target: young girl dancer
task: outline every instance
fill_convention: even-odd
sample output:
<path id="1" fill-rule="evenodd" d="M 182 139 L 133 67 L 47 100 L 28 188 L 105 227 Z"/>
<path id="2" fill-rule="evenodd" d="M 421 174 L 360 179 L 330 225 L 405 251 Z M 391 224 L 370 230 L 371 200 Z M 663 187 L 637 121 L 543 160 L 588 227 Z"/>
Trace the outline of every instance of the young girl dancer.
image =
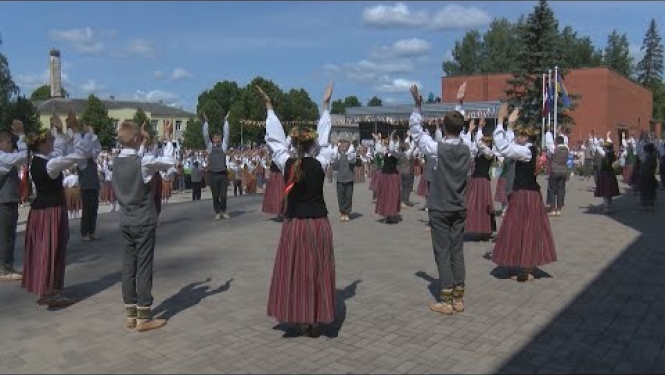
<path id="1" fill-rule="evenodd" d="M 282 172 L 274 160 L 270 162 L 270 173 L 266 183 L 266 187 L 263 199 L 262 212 L 278 216 L 278 219 L 281 220 L 283 212 L 283 202 L 284 180 Z"/>
<path id="2" fill-rule="evenodd" d="M 383 217 L 382 222 L 389 224 L 396 224 L 399 220 L 399 215 L 401 208 L 401 179 L 398 168 L 398 159 L 399 153 L 394 138 L 396 133 L 393 131 L 390 136 L 387 150 L 385 150 L 381 172 L 380 182 L 376 188 L 376 200 L 375 213 Z"/>
<path id="3" fill-rule="evenodd" d="M 534 280 L 532 271 L 536 267 L 554 262 L 557 258 L 551 228 L 537 179 L 540 169 L 537 165 L 538 149 L 534 144 L 537 137 L 538 131 L 532 128 L 526 128 L 518 125 L 514 128 L 515 140 L 512 144 L 507 141 L 503 123 L 499 122 L 494 132 L 494 142 L 498 151 L 505 157 L 515 160 L 515 175 L 512 194 L 509 199 L 509 207 L 498 233 L 494 249 L 492 253 L 492 259 L 499 267 L 518 268 L 521 272 L 512 278 L 521 281 Z M 510 117 L 509 122 L 514 122 L 518 116 L 518 110 L 514 110 Z M 499 118 L 505 118 L 506 107 L 502 106 Z"/>
<path id="4" fill-rule="evenodd" d="M 65 188 L 65 192 L 66 202 L 69 214 L 69 219 L 74 219 L 80 216 L 81 207 L 82 203 L 80 194 L 79 179 L 76 168 L 73 168 L 68 171 L 63 172 L 63 176 L 65 176 L 63 180 L 63 187 Z"/>
<path id="5" fill-rule="evenodd" d="M 68 143 L 72 143 L 72 138 L 67 137 L 63 131 L 62 120 L 55 115 L 51 120 L 52 129 L 41 129 L 35 134 L 30 134 L 27 138 L 28 147 L 33 154 L 30 172 L 36 188 L 36 196 L 32 202 L 26 227 L 24 251 L 24 272 L 22 285 L 28 292 L 40 295 L 37 304 L 58 307 L 70 305 L 76 301 L 61 294 L 64 285 L 66 250 L 69 237 L 69 227 L 62 172 L 91 156 L 92 142 L 89 136 L 81 137 L 75 117 L 67 118 L 67 125 L 74 132 L 73 143 L 73 153 L 67 155 Z M 89 126 L 86 133 L 91 134 L 92 130 Z"/>
<path id="6" fill-rule="evenodd" d="M 619 196 L 620 194 L 618 183 L 614 170 L 613 165 L 617 158 L 613 144 L 610 138 L 612 132 L 608 132 L 606 140 L 601 143 L 601 140 L 595 138 L 592 131 L 593 140 L 596 153 L 601 156 L 601 161 L 594 196 L 603 198 L 604 206 L 604 211 L 607 215 L 610 211 L 613 197 Z"/>
<path id="7" fill-rule="evenodd" d="M 490 169 L 495 158 L 494 152 L 491 150 L 492 142 L 492 137 L 482 135 L 485 122 L 484 118 L 479 121 L 475 147 L 470 149 L 475 160 L 475 167 L 472 173 L 466 195 L 467 213 L 465 232 L 479 235 L 485 239 L 489 239 L 496 230 L 496 223 L 493 200 L 492 200 L 490 179 Z M 469 126 L 470 130 L 469 133 L 472 133 L 475 127 L 475 120 L 472 120 Z"/>
<path id="8" fill-rule="evenodd" d="M 383 141 L 380 134 L 372 134 L 375 143 L 373 157 L 374 155 L 374 164 L 373 162 L 374 170 L 372 173 L 369 188 L 372 192 L 373 199 L 373 203 L 375 203 L 377 199 L 377 189 L 381 182 L 383 162 L 384 162 L 383 158 L 385 153 L 385 149 L 383 143 Z"/>
<path id="9" fill-rule="evenodd" d="M 336 295 L 335 282 L 335 269 L 332 232 L 328 218 L 323 189 L 327 169 L 332 159 L 333 149 L 329 143 L 332 122 L 330 117 L 329 106 L 332 90 L 332 84 L 324 94 L 323 111 L 316 131 L 305 129 L 292 131 L 291 138 L 296 151 L 296 157 L 291 157 L 283 128 L 273 109 L 270 99 L 261 88 L 257 87 L 265 102 L 267 114 L 265 139 L 273 153 L 272 159 L 284 174 L 286 179 L 286 204 L 285 217 L 275 261 L 268 303 L 268 315 L 274 318 L 281 323 L 294 323 L 300 325 L 299 334 L 317 338 L 320 334 L 318 324 L 334 323 L 335 317 Z"/>

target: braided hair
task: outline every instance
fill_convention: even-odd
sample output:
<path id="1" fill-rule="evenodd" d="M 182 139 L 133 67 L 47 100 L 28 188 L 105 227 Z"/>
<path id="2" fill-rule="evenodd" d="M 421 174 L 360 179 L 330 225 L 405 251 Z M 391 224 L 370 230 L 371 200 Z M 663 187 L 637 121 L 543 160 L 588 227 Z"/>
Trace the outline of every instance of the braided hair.
<path id="1" fill-rule="evenodd" d="M 302 164 L 302 160 L 306 152 L 312 149 L 318 136 L 315 131 L 305 128 L 304 129 L 294 128 L 290 134 L 292 143 L 296 150 L 295 160 L 288 172 L 288 176 L 284 192 L 284 198 L 285 202 L 284 207 L 286 209 L 288 201 L 288 194 L 303 177 Z"/>

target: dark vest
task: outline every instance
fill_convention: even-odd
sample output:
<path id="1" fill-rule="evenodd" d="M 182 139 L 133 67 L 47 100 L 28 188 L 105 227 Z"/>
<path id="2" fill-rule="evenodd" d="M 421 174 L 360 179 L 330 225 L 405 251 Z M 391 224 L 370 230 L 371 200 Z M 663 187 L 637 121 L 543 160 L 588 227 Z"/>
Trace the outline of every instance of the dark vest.
<path id="1" fill-rule="evenodd" d="M 346 183 L 354 181 L 354 171 L 353 171 L 355 160 L 351 161 L 349 160 L 347 155 L 340 153 L 338 159 L 334 161 L 332 166 L 334 171 L 337 171 L 336 178 L 337 182 Z"/>
<path id="2" fill-rule="evenodd" d="M 19 175 L 18 168 L 14 166 L 9 171 L 9 172 L 1 176 L 0 177 L 0 204 L 9 203 L 19 203 L 20 187 L 20 179 Z"/>
<path id="3" fill-rule="evenodd" d="M 155 225 L 157 222 L 157 213 L 151 187 L 151 183 L 145 183 L 142 175 L 141 158 L 137 155 L 130 155 L 126 156 L 113 158 L 113 171 L 112 186 L 117 200 L 121 208 L 120 223 L 121 226 Z"/>
<path id="4" fill-rule="evenodd" d="M 210 152 L 208 156 L 208 171 L 213 172 L 224 172 L 227 170 L 226 159 L 226 155 L 221 146 L 217 146 L 213 144 Z"/>
<path id="5" fill-rule="evenodd" d="M 433 211 L 450 212 L 466 211 L 466 197 L 465 199 L 469 171 L 471 167 L 471 156 L 469 147 L 462 142 L 454 144 L 439 142 L 437 153 L 438 159 L 437 164 L 437 168 L 431 172 L 429 194 L 427 200 L 427 208 Z M 430 157 L 427 162 L 434 162 Z"/>
<path id="6" fill-rule="evenodd" d="M 85 169 L 77 168 L 79 177 L 79 185 L 81 190 L 99 190 L 100 188 L 99 178 L 97 164 L 93 158 L 89 158 Z"/>
<path id="7" fill-rule="evenodd" d="M 285 211 L 285 217 L 290 218 L 302 219 L 307 218 L 318 218 L 327 217 L 328 212 L 326 206 L 323 193 L 324 181 L 326 176 L 324 171 L 320 162 L 314 158 L 305 156 L 302 160 L 301 170 L 302 174 L 300 179 L 289 193 Z M 291 168 L 296 159 L 292 158 L 286 162 L 284 177 L 287 184 Z"/>
<path id="8" fill-rule="evenodd" d="M 616 160 L 617 159 L 616 155 L 614 151 L 606 151 L 606 153 L 605 157 L 601 159 L 600 166 L 600 170 L 606 172 L 614 172 L 613 168 L 613 164 Z"/>
<path id="9" fill-rule="evenodd" d="M 385 157 L 383 162 L 382 171 L 381 169 L 382 174 L 398 174 L 399 172 L 397 168 L 398 163 L 398 159 L 394 155 L 388 156 L 388 154 L 385 154 Z"/>
<path id="10" fill-rule="evenodd" d="M 493 162 L 494 158 L 488 159 L 481 153 L 475 158 L 474 169 L 472 175 L 473 178 L 483 178 L 490 179 L 490 174 L 489 172 Z"/>
<path id="11" fill-rule="evenodd" d="M 31 209 L 46 209 L 66 205 L 63 184 L 63 176 L 61 172 L 56 179 L 52 179 L 48 174 L 46 168 L 48 160 L 37 156 L 33 156 L 30 171 L 36 190 L 36 194 L 35 198 L 31 203 Z"/>
<path id="12" fill-rule="evenodd" d="M 399 155 L 398 160 L 398 169 L 400 174 L 405 175 L 413 175 L 414 171 L 414 163 L 415 163 L 414 159 L 409 157 L 404 153 L 403 153 Z"/>
<path id="13" fill-rule="evenodd" d="M 275 162 L 271 162 L 270 167 L 270 172 L 281 173 L 279 174 L 283 173 L 281 171 Z"/>
<path id="14" fill-rule="evenodd" d="M 553 154 L 552 158 L 551 173 L 558 174 L 568 174 L 568 166 L 567 166 L 569 154 L 568 148 L 564 146 L 557 146 Z"/>
<path id="15" fill-rule="evenodd" d="M 529 147 L 533 156 L 529 162 L 515 161 L 515 175 L 513 189 L 514 191 L 521 190 L 533 190 L 540 191 L 540 186 L 537 181 L 537 177 L 535 173 L 538 154 L 537 150 L 534 146 Z"/>

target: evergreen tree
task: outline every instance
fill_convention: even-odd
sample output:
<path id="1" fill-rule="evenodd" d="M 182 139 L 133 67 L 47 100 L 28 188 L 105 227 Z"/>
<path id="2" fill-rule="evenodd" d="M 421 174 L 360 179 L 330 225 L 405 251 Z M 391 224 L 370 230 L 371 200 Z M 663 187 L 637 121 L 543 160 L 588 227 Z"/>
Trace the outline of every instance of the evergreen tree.
<path id="1" fill-rule="evenodd" d="M 202 129 L 202 122 L 191 117 L 187 122 L 187 126 L 183 133 L 183 148 L 188 149 L 201 150 L 205 148 L 205 146 Z"/>
<path id="2" fill-rule="evenodd" d="M 664 54 L 662 40 L 659 34 L 655 20 L 656 19 L 652 19 L 643 41 L 641 49 L 644 53 L 644 58 L 636 65 L 637 80 L 644 86 L 653 90 L 662 82 L 663 76 L 663 62 Z"/>
<path id="3" fill-rule="evenodd" d="M 108 111 L 101 100 L 93 94 L 90 94 L 83 113 L 82 118 L 83 121 L 92 126 L 100 142 L 103 147 L 112 147 L 116 141 L 116 132 L 112 120 L 108 115 Z"/>
<path id="4" fill-rule="evenodd" d="M 14 100 L 8 103 L 6 107 L 6 111 L 0 114 L 1 121 L 0 126 L 0 130 L 9 131 L 11 123 L 15 120 L 21 120 L 24 125 L 24 130 L 26 134 L 35 132 L 42 127 L 39 111 L 32 101 L 27 99 L 23 96 L 19 96 Z"/>
<path id="5" fill-rule="evenodd" d="M 381 107 L 382 105 L 382 101 L 377 96 L 373 96 L 368 102 L 367 106 L 370 107 Z"/>
<path id="6" fill-rule="evenodd" d="M 483 43 L 480 32 L 474 29 L 467 32 L 461 41 L 456 41 L 452 53 L 453 61 L 443 61 L 442 68 L 446 76 L 467 75 L 476 74 L 483 71 L 484 61 Z"/>
<path id="7" fill-rule="evenodd" d="M 604 52 L 603 61 L 604 65 L 629 78 L 633 75 L 634 67 L 634 62 L 629 50 L 629 42 L 626 34 L 619 34 L 616 29 L 608 36 L 606 45 Z"/>
<path id="8" fill-rule="evenodd" d="M 519 23 L 512 23 L 506 18 L 495 19 L 490 25 L 483 37 L 483 49 L 482 53 L 483 59 L 483 66 L 482 73 L 500 73 L 513 72 L 517 66 L 516 54 L 519 47 L 519 36 L 518 31 Z"/>

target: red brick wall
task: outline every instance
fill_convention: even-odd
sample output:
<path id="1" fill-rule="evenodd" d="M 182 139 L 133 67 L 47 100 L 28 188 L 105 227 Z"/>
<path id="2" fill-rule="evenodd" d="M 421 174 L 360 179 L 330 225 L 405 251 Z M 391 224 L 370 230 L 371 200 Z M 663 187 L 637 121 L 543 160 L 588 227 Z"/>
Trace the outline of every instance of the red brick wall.
<path id="1" fill-rule="evenodd" d="M 648 129 L 652 110 L 652 94 L 647 90 L 616 73 L 606 68 L 589 68 L 569 71 L 564 80 L 564 84 L 568 93 L 580 96 L 575 110 L 570 113 L 576 124 L 572 129 L 569 140 L 573 145 L 579 140 L 585 140 L 592 129 L 596 131 L 597 135 L 604 137 L 607 131 L 612 131 L 612 137 L 616 140 L 618 136 L 618 129 L 620 125 L 628 126 L 630 130 Z M 481 75 L 461 77 L 442 77 L 442 93 L 441 98 L 444 103 L 454 103 L 458 87 L 466 80 L 467 84 L 466 102 L 477 102 L 505 100 L 505 91 L 510 74 L 499 74 L 495 75 Z"/>

